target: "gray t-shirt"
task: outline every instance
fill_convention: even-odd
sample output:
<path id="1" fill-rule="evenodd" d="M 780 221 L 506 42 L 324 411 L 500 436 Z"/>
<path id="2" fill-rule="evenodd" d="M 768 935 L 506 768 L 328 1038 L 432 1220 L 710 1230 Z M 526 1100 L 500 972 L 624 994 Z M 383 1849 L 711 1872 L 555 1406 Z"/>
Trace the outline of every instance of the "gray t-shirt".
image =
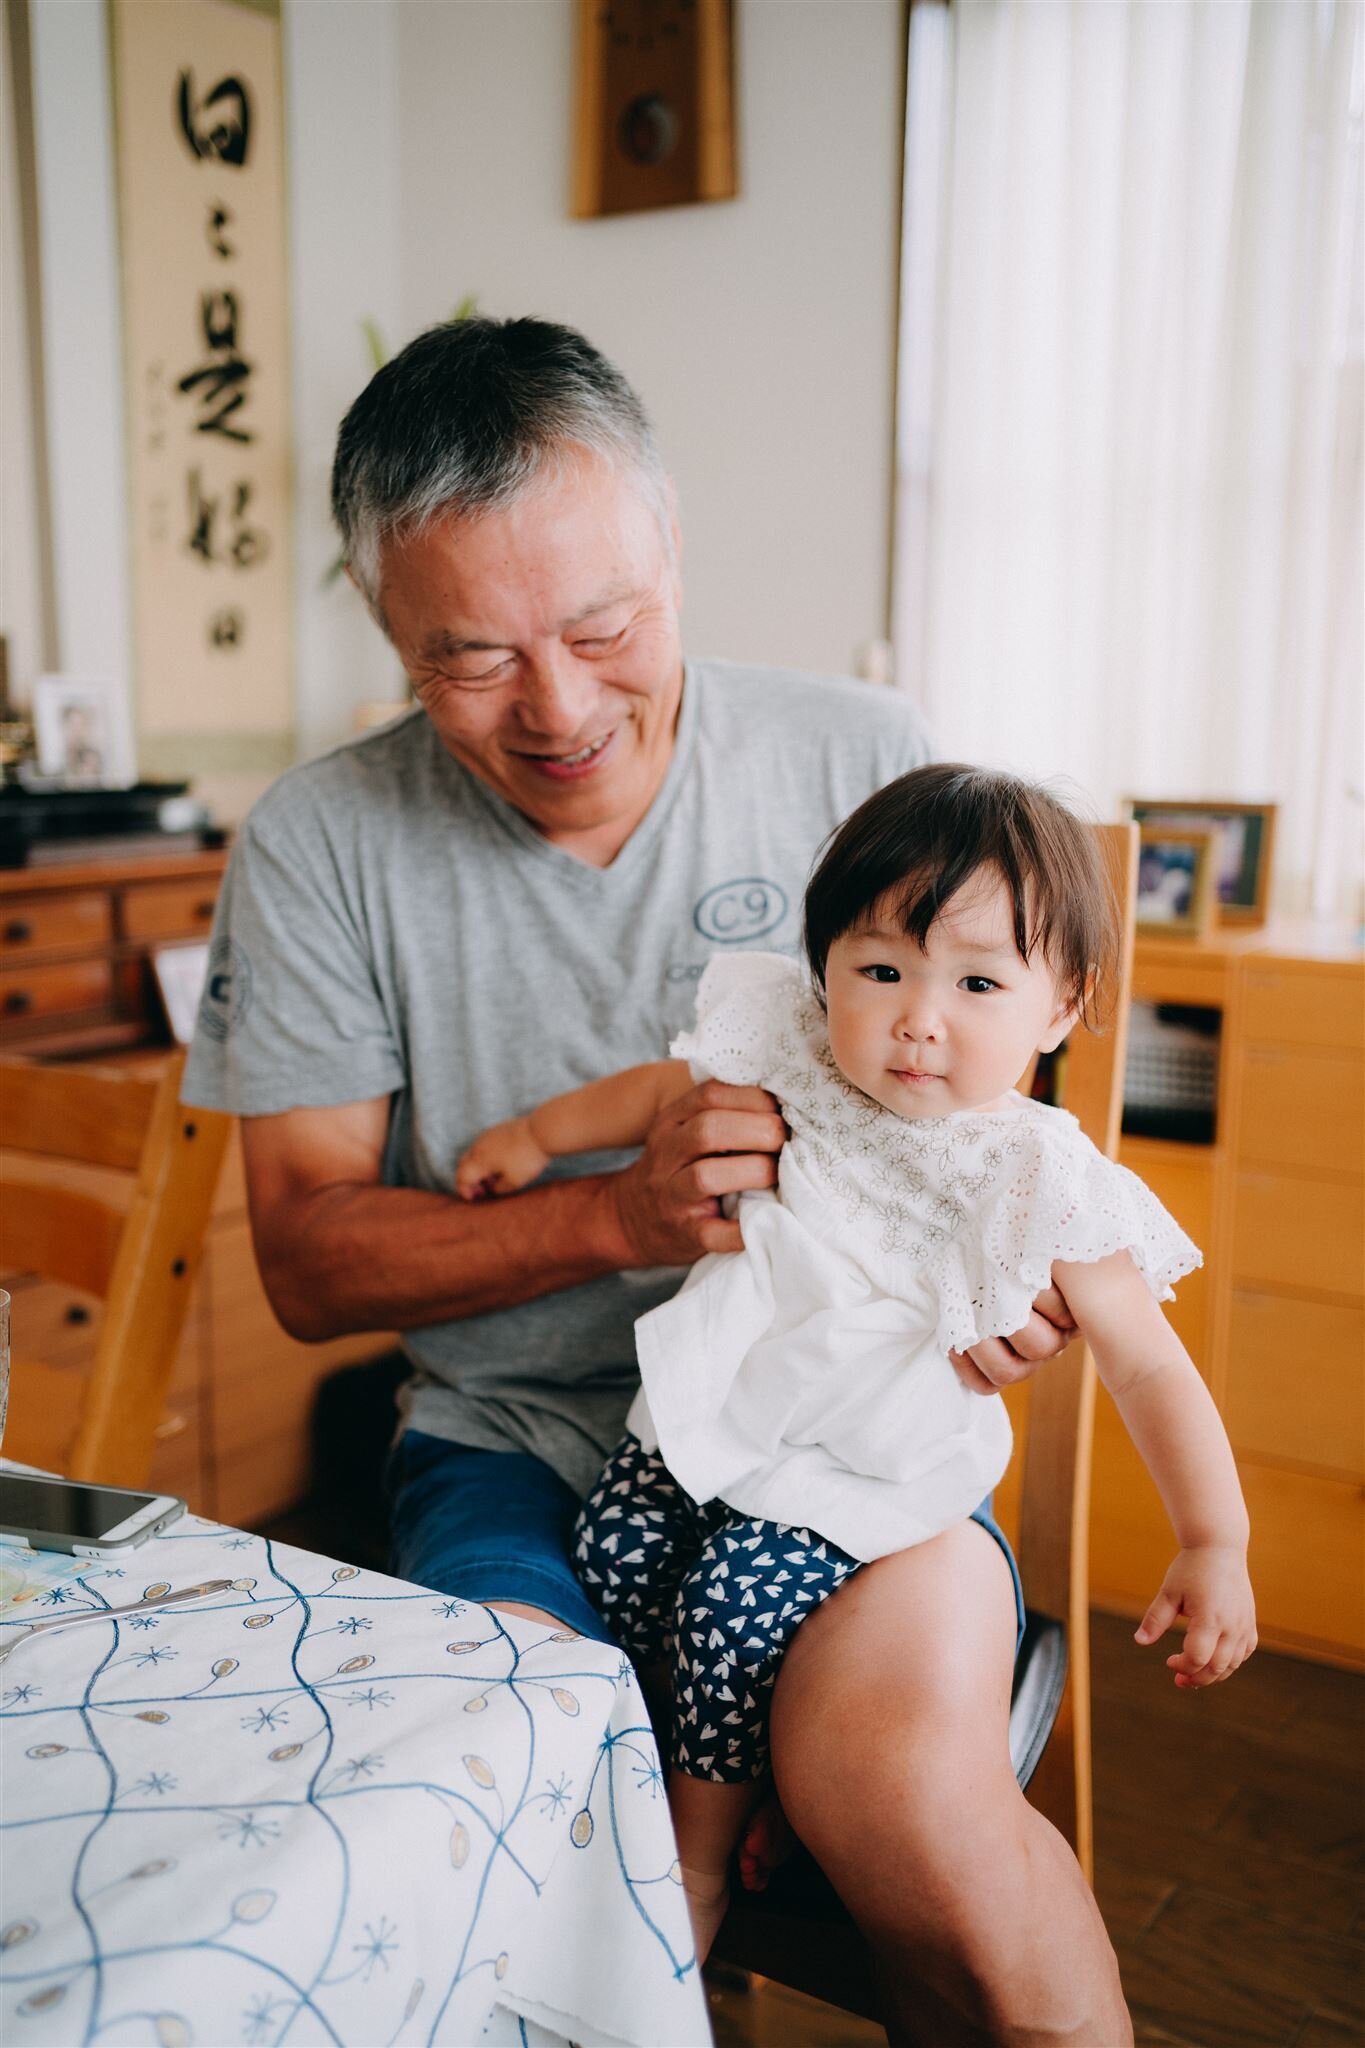
<path id="1" fill-rule="evenodd" d="M 449 1192 L 458 1156 L 481 1129 L 602 1074 L 666 1056 L 669 1039 L 691 1021 L 696 984 L 711 954 L 732 946 L 798 952 L 803 891 L 820 842 L 870 792 L 929 757 L 924 731 L 905 697 L 871 685 L 709 662 L 688 662 L 673 758 L 653 806 L 611 865 L 601 870 L 548 843 L 527 820 L 448 754 L 421 710 L 282 776 L 244 822 L 220 896 L 206 987 L 184 1089 L 187 1102 L 249 1116 L 391 1096 L 383 1182 Z M 408 1331 L 402 1340 L 417 1372 L 407 1409 L 410 1426 L 472 1446 L 531 1451 L 585 1493 L 618 1435 L 638 1380 L 632 1325 L 680 1284 L 675 1268 L 612 1275 L 514 1307 Z M 549 1172 L 568 1177 L 626 1164 L 630 1153 L 556 1160 Z"/>

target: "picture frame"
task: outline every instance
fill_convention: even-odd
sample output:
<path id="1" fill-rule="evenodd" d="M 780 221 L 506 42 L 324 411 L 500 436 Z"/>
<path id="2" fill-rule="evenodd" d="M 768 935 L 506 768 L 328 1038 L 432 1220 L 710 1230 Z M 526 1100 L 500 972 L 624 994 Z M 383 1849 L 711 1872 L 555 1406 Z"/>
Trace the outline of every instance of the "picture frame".
<path id="1" fill-rule="evenodd" d="M 129 761 L 125 718 L 113 679 L 52 673 L 39 676 L 32 689 L 38 772 L 44 779 L 71 789 L 101 789 L 126 787 L 134 780 Z"/>
<path id="2" fill-rule="evenodd" d="M 1217 799 L 1128 798 L 1124 800 L 1128 815 L 1144 829 L 1151 825 L 1167 833 L 1212 832 L 1216 841 L 1213 869 L 1213 922 L 1219 926 L 1259 927 L 1265 924 L 1268 913 L 1277 804 L 1256 804 Z"/>
<path id="3" fill-rule="evenodd" d="M 201 996 L 208 969 L 210 943 L 203 941 L 153 949 L 150 957 L 161 1000 L 173 1038 L 177 1044 L 187 1046 L 193 1039 Z"/>
<path id="4" fill-rule="evenodd" d="M 1138 930 L 1155 935 L 1197 938 L 1207 934 L 1214 919 L 1218 834 L 1212 829 L 1184 830 L 1150 822 L 1140 827 L 1139 865 L 1136 919 Z"/>

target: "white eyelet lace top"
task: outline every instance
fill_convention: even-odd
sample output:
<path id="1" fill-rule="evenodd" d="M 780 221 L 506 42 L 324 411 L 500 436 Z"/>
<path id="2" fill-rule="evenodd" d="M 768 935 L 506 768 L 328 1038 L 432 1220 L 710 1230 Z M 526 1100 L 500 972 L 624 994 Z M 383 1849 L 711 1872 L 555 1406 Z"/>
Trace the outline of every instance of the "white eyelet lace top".
<path id="1" fill-rule="evenodd" d="M 675 1297 L 636 1324 L 643 1385 L 627 1423 L 699 1503 L 718 1497 L 741 1513 L 808 1526 L 864 1561 L 927 1539 L 968 1516 L 1001 1479 L 1013 1437 L 1002 1399 L 966 1391 L 945 1354 L 1022 1327 L 1056 1260 L 1090 1262 L 1127 1248 L 1158 1299 L 1171 1298 L 1171 1283 L 1201 1263 L 1198 1251 L 1140 1180 L 1098 1153 L 1070 1114 L 1012 1095 L 1003 1110 L 901 1120 L 849 1083 L 832 1060 L 823 1012 L 802 965 L 774 954 L 716 955 L 699 983 L 696 1025 L 669 1048 L 701 1077 L 767 1088 L 778 1098 L 791 1133 L 779 1159 L 779 1189 L 739 1197 L 743 1252 L 702 1258 Z"/>

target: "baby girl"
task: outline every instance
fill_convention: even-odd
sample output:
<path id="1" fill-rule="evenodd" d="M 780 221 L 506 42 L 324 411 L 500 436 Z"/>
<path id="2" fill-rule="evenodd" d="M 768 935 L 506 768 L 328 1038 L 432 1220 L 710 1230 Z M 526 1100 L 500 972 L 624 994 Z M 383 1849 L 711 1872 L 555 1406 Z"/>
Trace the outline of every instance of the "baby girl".
<path id="1" fill-rule="evenodd" d="M 997 1536 L 988 1501 L 1011 1456 L 1011 1429 L 1002 1399 L 966 1389 L 948 1354 L 1022 1327 L 1041 1289 L 1059 1287 L 1168 1510 L 1179 1548 L 1137 1634 L 1145 1645 L 1183 1617 L 1185 1646 L 1166 1661 L 1186 1689 L 1227 1677 L 1256 1646 L 1247 1517 L 1229 1444 L 1210 1395 L 1159 1306 L 1200 1255 L 1139 1179 L 1098 1153 L 1071 1116 L 1014 1092 L 1031 1061 L 1095 1018 L 1115 948 L 1114 914 L 1093 835 L 1048 792 L 1002 775 L 942 763 L 913 772 L 875 794 L 839 828 L 821 858 L 805 899 L 805 960 L 718 950 L 699 982 L 696 1028 L 673 1043 L 672 1058 L 601 1079 L 482 1134 L 459 1163 L 456 1188 L 468 1199 L 508 1193 L 533 1181 L 555 1155 L 641 1143 L 659 1110 L 703 1077 L 771 1090 L 789 1127 L 776 1188 L 739 1196 L 743 1252 L 703 1256 L 675 1296 L 636 1325 L 642 1384 L 619 1445 L 578 1517 L 575 1554 L 582 1581 L 610 1629 L 637 1660 L 672 1659 L 671 1802 L 700 1959 L 724 1914 L 730 1852 L 764 1788 L 768 1703 L 784 1651 L 799 1623 L 864 1564 L 975 1518 Z"/>

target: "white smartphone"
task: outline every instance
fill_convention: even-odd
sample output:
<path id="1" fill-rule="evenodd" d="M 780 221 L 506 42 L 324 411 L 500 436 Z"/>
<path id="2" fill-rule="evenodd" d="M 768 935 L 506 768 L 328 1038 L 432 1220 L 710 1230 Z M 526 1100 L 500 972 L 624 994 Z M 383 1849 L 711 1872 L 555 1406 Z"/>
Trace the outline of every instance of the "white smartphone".
<path id="1" fill-rule="evenodd" d="M 184 1514 L 186 1502 L 175 1497 L 11 1471 L 0 1471 L 0 1541 L 94 1558 L 116 1557 L 144 1542 Z"/>

